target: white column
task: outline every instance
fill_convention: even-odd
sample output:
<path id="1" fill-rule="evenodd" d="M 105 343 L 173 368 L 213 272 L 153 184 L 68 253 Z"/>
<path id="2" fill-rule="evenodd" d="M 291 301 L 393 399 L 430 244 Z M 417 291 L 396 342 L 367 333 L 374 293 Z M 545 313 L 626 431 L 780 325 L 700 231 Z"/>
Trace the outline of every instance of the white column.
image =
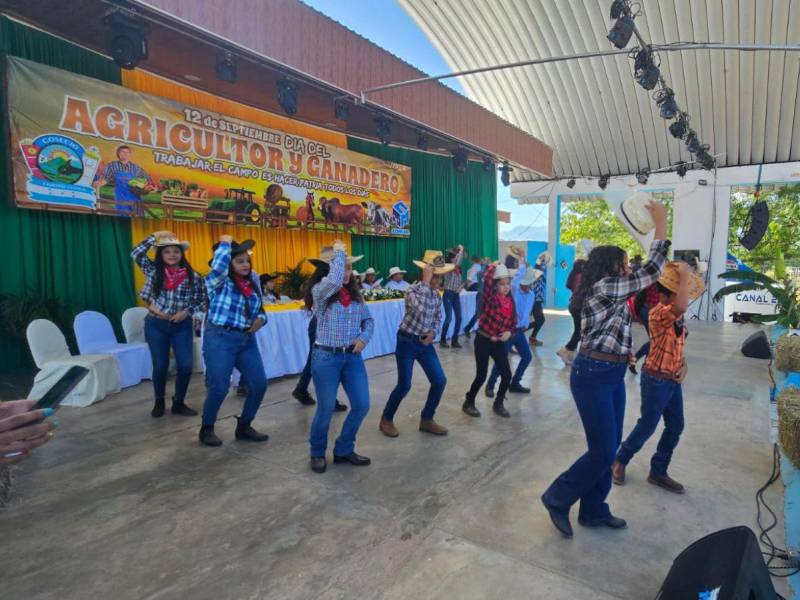
<path id="1" fill-rule="evenodd" d="M 560 217 L 559 203 L 557 194 L 551 193 L 548 200 L 548 251 L 554 259 L 547 269 L 547 278 L 546 299 L 545 306 L 550 307 L 555 305 L 555 297 L 556 291 L 555 284 L 556 266 L 555 261 L 557 252 Z"/>

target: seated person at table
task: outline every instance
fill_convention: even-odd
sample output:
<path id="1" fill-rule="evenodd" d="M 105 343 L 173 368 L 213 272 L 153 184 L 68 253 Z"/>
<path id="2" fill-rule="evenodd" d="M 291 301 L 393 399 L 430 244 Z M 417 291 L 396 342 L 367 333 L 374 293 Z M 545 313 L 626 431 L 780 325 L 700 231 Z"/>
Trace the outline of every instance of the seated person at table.
<path id="1" fill-rule="evenodd" d="M 361 286 L 363 290 L 373 290 L 381 288 L 380 282 L 377 278 L 377 274 L 374 268 L 370 267 L 363 273 L 363 280 Z"/>
<path id="2" fill-rule="evenodd" d="M 391 290 L 396 290 L 406 292 L 412 286 L 407 282 L 405 281 L 403 277 L 406 271 L 396 266 L 390 268 L 389 273 L 389 279 L 384 288 Z"/>
<path id="3" fill-rule="evenodd" d="M 276 276 L 269 274 L 262 274 L 260 277 L 260 281 L 262 292 L 262 297 L 264 304 L 277 304 L 281 302 L 280 294 L 275 290 L 275 284 Z"/>

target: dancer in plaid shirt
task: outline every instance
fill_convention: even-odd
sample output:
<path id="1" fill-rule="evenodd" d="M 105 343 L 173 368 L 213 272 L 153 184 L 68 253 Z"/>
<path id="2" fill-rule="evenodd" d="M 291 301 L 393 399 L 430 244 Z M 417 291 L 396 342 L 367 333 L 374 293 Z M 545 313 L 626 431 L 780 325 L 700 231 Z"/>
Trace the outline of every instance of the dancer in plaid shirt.
<path id="1" fill-rule="evenodd" d="M 480 412 L 475 406 L 475 397 L 487 378 L 489 358 L 492 358 L 500 373 L 500 384 L 494 401 L 493 410 L 497 415 L 508 418 L 510 415 L 504 406 L 505 395 L 511 381 L 511 374 L 506 343 L 511 338 L 516 322 L 514 299 L 510 296 L 511 288 L 511 274 L 504 264 L 492 264 L 484 274 L 483 311 L 479 318 L 479 328 L 475 343 L 476 376 L 467 394 L 461 410 L 473 417 L 480 417 Z"/>
<path id="2" fill-rule="evenodd" d="M 576 300 L 582 311 L 582 338 L 580 351 L 572 366 L 570 383 L 573 396 L 583 425 L 588 447 L 587 452 L 553 482 L 541 497 L 554 525 L 566 538 L 573 535 L 568 511 L 580 499 L 578 522 L 585 527 L 624 528 L 625 520 L 612 515 L 606 500 L 612 484 L 611 467 L 621 440 L 625 406 L 625 389 L 624 378 L 631 351 L 631 315 L 626 299 L 657 281 L 665 262 L 670 243 L 666 241 L 667 221 L 666 210 L 662 204 L 653 201 L 648 207 L 655 224 L 655 233 L 648 262 L 634 274 L 630 272 L 627 255 L 622 249 L 614 246 L 601 246 L 592 250 L 584 269 Z"/>
<path id="3" fill-rule="evenodd" d="M 150 349 L 153 366 L 153 385 L 156 399 L 150 416 L 157 418 L 163 416 L 165 408 L 165 391 L 170 355 L 170 346 L 174 349 L 176 361 L 175 395 L 172 400 L 172 414 L 194 417 L 198 413 L 184 403 L 193 368 L 193 335 L 192 316 L 195 311 L 202 311 L 205 299 L 204 287 L 202 277 L 192 269 L 185 256 L 185 252 L 190 246 L 188 242 L 179 240 L 173 232 L 159 231 L 149 236 L 134 248 L 131 255 L 145 276 L 145 283 L 139 295 L 148 305 L 149 313 L 144 322 L 145 338 Z M 148 251 L 155 246 L 155 259 L 151 260 L 147 255 Z"/>
<path id="4" fill-rule="evenodd" d="M 446 435 L 448 430 L 434 421 L 434 414 L 444 391 L 447 380 L 433 344 L 441 319 L 442 301 L 438 292 L 442 276 L 454 270 L 454 265 L 444 263 L 441 253 L 429 250 L 422 261 L 414 261 L 422 270 L 421 279 L 405 293 L 405 313 L 397 334 L 396 358 L 398 374 L 398 381 L 387 402 L 379 426 L 380 431 L 390 438 L 400 435 L 392 420 L 401 402 L 411 389 L 414 362 L 419 362 L 431 384 L 426 403 L 422 412 L 418 430 L 436 435 Z"/>
<path id="5" fill-rule="evenodd" d="M 461 265 L 464 259 L 465 251 L 464 246 L 460 245 L 448 252 L 446 262 L 454 265 L 454 269 L 444 276 L 443 283 L 443 301 L 445 316 L 440 343 L 441 348 L 451 348 L 458 349 L 462 347 L 459 341 L 459 334 L 461 330 L 462 318 L 460 296 L 460 292 L 463 287 Z M 456 315 L 451 343 L 448 343 L 448 334 L 452 316 Z"/>

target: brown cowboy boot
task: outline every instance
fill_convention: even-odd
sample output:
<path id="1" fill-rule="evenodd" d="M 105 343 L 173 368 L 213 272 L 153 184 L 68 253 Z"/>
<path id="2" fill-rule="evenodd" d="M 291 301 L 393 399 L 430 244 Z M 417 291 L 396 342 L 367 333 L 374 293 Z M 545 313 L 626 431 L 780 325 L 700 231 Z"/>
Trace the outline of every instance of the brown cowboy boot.
<path id="1" fill-rule="evenodd" d="M 379 424 L 379 429 L 384 435 L 388 437 L 395 438 L 399 436 L 399 432 L 395 426 L 392 421 L 390 421 L 382 417 Z"/>
<path id="2" fill-rule="evenodd" d="M 651 474 L 648 477 L 647 481 L 652 484 L 656 485 L 670 492 L 677 494 L 682 494 L 686 492 L 684 486 L 667 475 L 662 476 Z"/>
<path id="3" fill-rule="evenodd" d="M 446 427 L 442 426 L 437 423 L 432 419 L 428 420 L 421 420 L 419 426 L 419 431 L 430 433 L 434 435 L 443 436 L 448 434 L 448 430 Z"/>
<path id="4" fill-rule="evenodd" d="M 611 468 L 612 472 L 612 480 L 614 484 L 619 485 L 624 485 L 625 481 L 625 475 L 626 465 L 623 464 L 615 460 Z"/>

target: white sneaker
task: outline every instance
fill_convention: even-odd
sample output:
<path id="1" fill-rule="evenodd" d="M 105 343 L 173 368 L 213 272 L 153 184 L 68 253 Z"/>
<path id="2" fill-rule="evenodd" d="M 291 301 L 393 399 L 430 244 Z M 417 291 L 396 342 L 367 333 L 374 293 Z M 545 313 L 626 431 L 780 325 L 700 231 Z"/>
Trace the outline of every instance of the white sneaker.
<path id="1" fill-rule="evenodd" d="M 571 365 L 574 359 L 574 353 L 562 347 L 556 353 L 562 360 L 567 366 Z"/>

